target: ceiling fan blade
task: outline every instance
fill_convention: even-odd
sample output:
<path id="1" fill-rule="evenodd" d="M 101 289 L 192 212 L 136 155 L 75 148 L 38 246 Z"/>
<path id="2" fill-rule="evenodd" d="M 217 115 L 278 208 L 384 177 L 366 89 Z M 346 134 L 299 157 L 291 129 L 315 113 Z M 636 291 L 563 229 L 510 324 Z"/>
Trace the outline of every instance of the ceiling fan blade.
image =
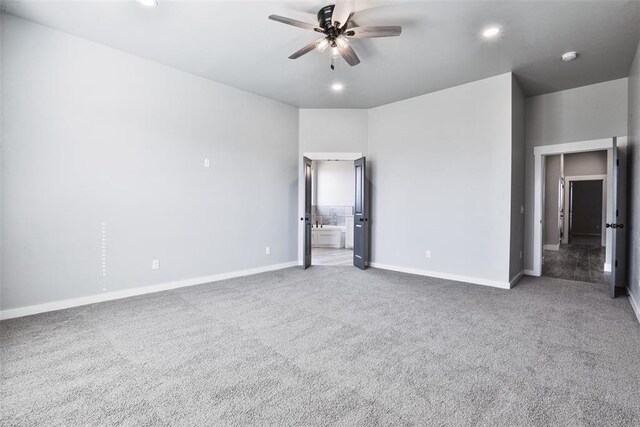
<path id="1" fill-rule="evenodd" d="M 354 6 L 354 0 L 337 0 L 332 15 L 332 23 L 334 26 L 342 28 L 346 26 L 350 17 L 353 12 Z"/>
<path id="2" fill-rule="evenodd" d="M 354 66 L 359 64 L 360 60 L 354 50 L 353 50 L 351 46 L 347 45 L 343 47 L 338 49 L 341 55 L 349 65 Z"/>
<path id="3" fill-rule="evenodd" d="M 296 59 L 310 52 L 316 48 L 319 42 L 324 39 L 321 38 L 305 46 L 289 56 L 289 59 Z"/>
<path id="4" fill-rule="evenodd" d="M 349 28 L 344 34 L 345 36 L 353 38 L 364 38 L 387 37 L 395 37 L 400 35 L 403 29 L 399 26 L 374 26 L 372 27 L 359 27 Z"/>
<path id="5" fill-rule="evenodd" d="M 301 28 L 315 31 L 322 32 L 322 29 L 315 25 L 285 17 L 277 15 L 270 15 L 268 18 L 275 21 L 294 26 Z"/>

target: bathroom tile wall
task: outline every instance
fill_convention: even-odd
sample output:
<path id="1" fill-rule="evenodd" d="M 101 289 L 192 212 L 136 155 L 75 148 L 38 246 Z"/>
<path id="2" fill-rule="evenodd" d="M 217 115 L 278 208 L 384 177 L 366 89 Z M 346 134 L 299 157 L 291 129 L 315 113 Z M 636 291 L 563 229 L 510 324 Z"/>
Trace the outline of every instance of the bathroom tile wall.
<path id="1" fill-rule="evenodd" d="M 314 226 L 318 221 L 318 224 L 327 225 L 333 225 L 344 226 L 346 221 L 346 216 L 353 216 L 353 206 L 320 206 L 314 205 L 312 208 L 312 219 Z"/>

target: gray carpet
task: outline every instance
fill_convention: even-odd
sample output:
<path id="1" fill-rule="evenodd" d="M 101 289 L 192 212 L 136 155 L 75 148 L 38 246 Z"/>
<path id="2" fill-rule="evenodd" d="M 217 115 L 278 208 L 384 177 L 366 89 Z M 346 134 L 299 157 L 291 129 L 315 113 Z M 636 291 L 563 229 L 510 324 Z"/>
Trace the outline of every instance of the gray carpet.
<path id="1" fill-rule="evenodd" d="M 603 285 L 526 277 L 511 291 L 371 269 L 363 273 L 351 267 L 313 267 L 307 271 L 290 269 L 2 322 L 2 425 L 415 425 L 640 425 L 640 329 L 626 297 L 610 300 Z"/>

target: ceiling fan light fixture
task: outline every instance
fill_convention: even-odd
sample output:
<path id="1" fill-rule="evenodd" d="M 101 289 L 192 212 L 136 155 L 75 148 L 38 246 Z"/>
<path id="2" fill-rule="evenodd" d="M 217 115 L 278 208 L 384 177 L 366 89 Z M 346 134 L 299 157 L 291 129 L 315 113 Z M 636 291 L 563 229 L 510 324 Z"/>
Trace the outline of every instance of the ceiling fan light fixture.
<path id="1" fill-rule="evenodd" d="M 149 8 L 153 8 L 157 6 L 157 0 L 137 0 L 139 4 Z"/>
<path id="2" fill-rule="evenodd" d="M 313 41 L 292 54 L 288 59 L 297 59 L 314 50 L 322 52 L 330 48 L 331 69 L 335 71 L 335 63 L 341 58 L 352 67 L 358 65 L 361 61 L 351 45 L 351 41 L 348 37 L 356 39 L 365 39 L 381 37 L 398 37 L 402 31 L 401 26 L 384 26 L 354 27 L 351 20 L 354 10 L 353 4 L 354 0 L 336 0 L 334 5 L 329 5 L 321 8 L 317 15 L 318 21 L 317 25 L 273 14 L 268 16 L 268 19 L 285 24 L 313 31 L 322 34 L 322 38 Z"/>
<path id="3" fill-rule="evenodd" d="M 336 46 L 339 50 L 343 50 L 347 48 L 349 45 L 349 41 L 342 35 L 336 38 Z"/>
<path id="4" fill-rule="evenodd" d="M 327 39 L 326 38 L 324 39 L 318 40 L 316 43 L 316 49 L 321 52 L 323 52 L 329 47 L 329 43 Z"/>

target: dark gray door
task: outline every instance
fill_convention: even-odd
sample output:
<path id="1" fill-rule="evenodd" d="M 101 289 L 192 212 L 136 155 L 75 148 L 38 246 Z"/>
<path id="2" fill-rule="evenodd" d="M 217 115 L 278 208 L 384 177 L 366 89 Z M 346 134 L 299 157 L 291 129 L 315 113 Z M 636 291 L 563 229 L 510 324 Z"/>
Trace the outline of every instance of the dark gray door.
<path id="1" fill-rule="evenodd" d="M 616 138 L 614 138 L 611 160 L 612 176 L 612 202 L 611 223 L 607 223 L 606 227 L 611 230 L 611 247 L 612 251 L 611 264 L 611 272 L 610 295 L 613 299 L 618 294 L 624 294 L 625 270 L 625 232 L 624 223 L 626 206 L 624 202 L 625 188 L 624 176 L 626 175 L 624 169 L 626 160 L 621 154 L 617 146 Z"/>
<path id="2" fill-rule="evenodd" d="M 303 268 L 307 269 L 311 264 L 312 231 L 311 213 L 312 197 L 312 161 L 304 156 L 303 158 L 304 177 L 305 183 L 304 206 L 304 217 L 301 218 L 304 224 L 304 243 Z"/>
<path id="3" fill-rule="evenodd" d="M 602 230 L 602 212 L 603 180 L 586 180 L 584 181 L 571 181 L 571 219 L 570 238 L 574 236 L 588 236 L 597 237 L 597 244 L 600 245 Z"/>
<path id="4" fill-rule="evenodd" d="M 354 266 L 363 270 L 367 268 L 369 263 L 369 225 L 370 223 L 368 215 L 368 191 L 366 171 L 366 159 L 363 157 L 354 161 L 355 171 L 355 192 L 354 215 Z"/>

